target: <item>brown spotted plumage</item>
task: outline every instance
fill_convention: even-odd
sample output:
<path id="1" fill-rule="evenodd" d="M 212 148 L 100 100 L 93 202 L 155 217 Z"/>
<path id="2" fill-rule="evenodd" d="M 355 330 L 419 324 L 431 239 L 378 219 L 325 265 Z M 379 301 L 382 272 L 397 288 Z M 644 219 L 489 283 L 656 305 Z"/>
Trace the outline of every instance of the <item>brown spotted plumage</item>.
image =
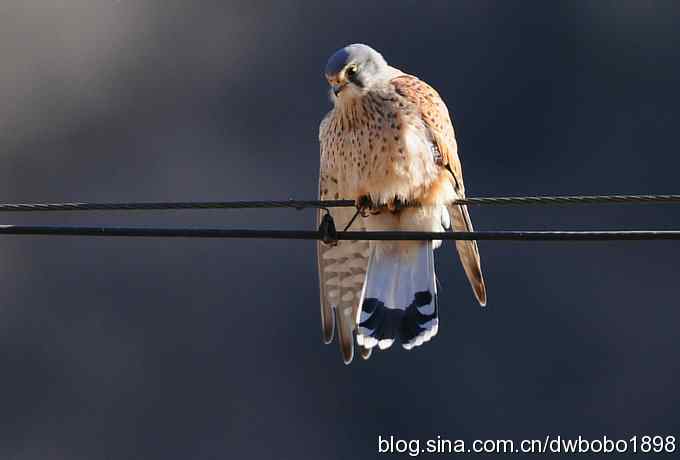
<path id="1" fill-rule="evenodd" d="M 365 45 L 350 45 L 334 54 L 327 65 L 326 76 L 332 88 L 334 107 L 322 121 L 319 134 L 321 147 L 320 198 L 365 200 L 389 208 L 355 220 L 351 230 L 403 230 L 444 231 L 452 220 L 454 230 L 473 231 L 466 206 L 450 204 L 454 200 L 465 196 L 462 174 L 453 127 L 446 106 L 435 90 L 417 78 L 388 66 L 380 54 Z M 326 342 L 331 342 L 335 326 L 346 364 L 352 360 L 355 329 L 363 355 L 367 356 L 373 347 L 386 348 L 398 337 L 407 350 L 430 339 L 438 330 L 438 311 L 432 251 L 440 242 L 356 242 L 342 241 L 336 246 L 318 245 L 323 337 Z M 480 303 L 486 304 L 486 294 L 477 245 L 475 241 L 458 241 L 456 246 L 466 274 Z M 354 213 L 354 209 L 338 208 L 331 210 L 338 229 L 343 229 Z M 421 202 L 420 208 L 400 208 L 397 203 Z"/>
<path id="2" fill-rule="evenodd" d="M 451 181 L 457 198 L 465 198 L 465 192 L 461 165 L 458 155 L 454 129 L 446 106 L 437 92 L 426 83 L 410 75 L 404 75 L 391 80 L 396 92 L 412 103 L 420 115 L 432 137 L 435 161 L 447 171 L 443 173 L 445 180 Z M 476 297 L 481 305 L 486 305 L 486 290 L 482 273 L 479 253 L 476 241 L 456 241 L 456 246 L 465 272 L 470 282 Z M 473 232 L 473 228 L 466 205 L 449 205 L 448 210 L 453 219 L 453 227 L 455 231 Z"/>

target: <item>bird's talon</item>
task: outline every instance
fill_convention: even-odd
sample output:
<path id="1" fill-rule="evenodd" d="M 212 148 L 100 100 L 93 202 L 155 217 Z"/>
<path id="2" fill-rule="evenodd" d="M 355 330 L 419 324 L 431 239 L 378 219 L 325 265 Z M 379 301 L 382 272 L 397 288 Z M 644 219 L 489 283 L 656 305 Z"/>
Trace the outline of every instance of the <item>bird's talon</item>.
<path id="1" fill-rule="evenodd" d="M 388 210 L 393 213 L 397 213 L 404 209 L 404 208 L 409 207 L 407 203 L 398 198 L 394 198 L 394 199 L 389 201 L 387 205 Z"/>
<path id="2" fill-rule="evenodd" d="M 361 216 L 365 218 L 375 209 L 374 203 L 373 202 L 369 195 L 361 195 L 356 201 L 356 206 Z"/>

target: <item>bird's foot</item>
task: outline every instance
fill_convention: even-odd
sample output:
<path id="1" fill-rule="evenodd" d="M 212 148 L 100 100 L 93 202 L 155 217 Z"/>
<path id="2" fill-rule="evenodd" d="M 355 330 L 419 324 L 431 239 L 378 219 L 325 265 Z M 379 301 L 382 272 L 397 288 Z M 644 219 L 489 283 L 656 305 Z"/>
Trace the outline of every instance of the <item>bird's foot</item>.
<path id="1" fill-rule="evenodd" d="M 355 202 L 358 211 L 362 217 L 368 217 L 369 214 L 379 214 L 380 210 L 378 206 L 373 202 L 369 195 L 361 195 Z"/>
<path id="2" fill-rule="evenodd" d="M 402 210 L 411 206 L 409 202 L 404 201 L 397 197 L 395 197 L 384 204 L 376 203 L 373 202 L 369 195 L 361 195 L 355 202 L 357 209 L 362 217 L 368 217 L 369 214 L 379 214 L 382 210 L 386 209 L 394 214 L 401 212 Z"/>
<path id="3" fill-rule="evenodd" d="M 396 197 L 393 199 L 388 201 L 387 205 L 387 209 L 393 214 L 397 213 L 410 206 L 409 205 L 408 202 L 403 201 Z"/>

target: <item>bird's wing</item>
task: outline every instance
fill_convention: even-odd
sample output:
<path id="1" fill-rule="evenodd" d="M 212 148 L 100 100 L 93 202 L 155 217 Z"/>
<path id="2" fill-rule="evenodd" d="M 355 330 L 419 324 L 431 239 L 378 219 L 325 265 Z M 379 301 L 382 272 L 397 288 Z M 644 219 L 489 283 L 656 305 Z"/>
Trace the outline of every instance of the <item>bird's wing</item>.
<path id="1" fill-rule="evenodd" d="M 461 165 L 458 155 L 454 129 L 446 105 L 436 91 L 426 83 L 411 75 L 402 75 L 390 80 L 396 92 L 408 100 L 419 114 L 421 119 L 428 130 L 432 139 L 434 160 L 449 171 L 454 189 L 457 193 L 459 198 L 465 198 L 465 192 Z M 481 268 L 479 252 L 476 241 L 456 241 L 456 245 L 463 267 L 475 294 L 480 304 L 486 305 L 486 290 Z M 456 231 L 473 231 L 467 207 L 463 205 L 449 205 L 449 211 L 453 219 L 453 226 Z"/>
<path id="2" fill-rule="evenodd" d="M 320 242 L 317 243 L 317 252 L 320 288 L 320 298 L 323 338 L 326 343 L 331 343 L 336 328 L 344 363 L 348 364 L 352 361 L 354 352 L 354 337 L 356 312 L 367 269 L 369 245 L 367 241 L 340 241 L 333 247 Z M 319 196 L 320 200 L 337 199 L 344 199 L 338 186 L 338 175 L 333 162 L 329 161 L 329 157 L 338 146 L 330 145 L 335 140 L 327 134 L 328 116 L 322 123 L 320 128 L 321 160 L 319 184 Z M 357 211 L 353 208 L 332 208 L 331 213 L 338 231 L 343 230 Z M 365 230 L 362 217 L 358 217 L 348 230 Z M 360 354 L 365 358 L 370 357 L 370 350 L 360 347 Z M 320 209 L 317 218 L 317 226 L 326 211 Z"/>

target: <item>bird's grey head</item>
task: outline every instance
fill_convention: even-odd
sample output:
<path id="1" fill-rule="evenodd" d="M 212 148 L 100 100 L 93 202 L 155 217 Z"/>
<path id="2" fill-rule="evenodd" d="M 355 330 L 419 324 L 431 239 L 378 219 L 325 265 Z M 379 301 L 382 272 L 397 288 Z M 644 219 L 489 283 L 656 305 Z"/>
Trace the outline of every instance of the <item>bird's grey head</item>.
<path id="1" fill-rule="evenodd" d="M 331 87 L 333 95 L 338 97 L 342 94 L 352 97 L 363 95 L 374 85 L 386 79 L 389 75 L 387 63 L 380 53 L 365 44 L 351 44 L 337 51 L 329 58 L 325 70 L 325 75 Z"/>

